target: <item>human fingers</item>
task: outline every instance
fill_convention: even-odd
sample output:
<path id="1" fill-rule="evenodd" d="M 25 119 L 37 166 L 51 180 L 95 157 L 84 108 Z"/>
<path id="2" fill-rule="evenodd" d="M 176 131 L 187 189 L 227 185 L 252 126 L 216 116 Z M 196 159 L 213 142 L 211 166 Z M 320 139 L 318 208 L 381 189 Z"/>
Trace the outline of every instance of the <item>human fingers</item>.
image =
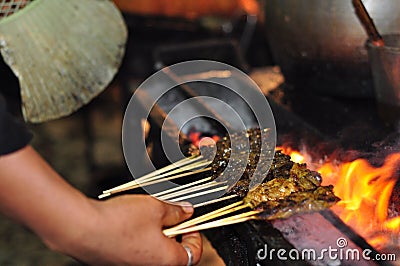
<path id="1" fill-rule="evenodd" d="M 188 265 L 195 264 L 197 264 L 200 260 L 202 252 L 202 240 L 199 232 L 191 232 L 193 233 L 184 234 L 182 237 L 182 243 L 181 243 L 187 253 L 188 257 Z"/>
<path id="2" fill-rule="evenodd" d="M 193 205 L 188 202 L 180 202 L 182 203 L 174 204 L 169 204 L 165 203 L 164 207 L 164 211 L 162 219 L 162 224 L 165 226 L 172 226 L 177 224 L 189 218 L 193 214 L 194 210 Z"/>
<path id="3" fill-rule="evenodd" d="M 182 235 L 182 239 L 181 243 L 178 242 L 172 239 L 164 238 L 167 242 L 164 242 L 166 248 L 164 248 L 165 253 L 163 255 L 163 260 L 166 265 L 192 265 L 197 264 L 200 260 L 202 252 L 202 240 L 200 234 L 196 232 L 186 234 Z"/>

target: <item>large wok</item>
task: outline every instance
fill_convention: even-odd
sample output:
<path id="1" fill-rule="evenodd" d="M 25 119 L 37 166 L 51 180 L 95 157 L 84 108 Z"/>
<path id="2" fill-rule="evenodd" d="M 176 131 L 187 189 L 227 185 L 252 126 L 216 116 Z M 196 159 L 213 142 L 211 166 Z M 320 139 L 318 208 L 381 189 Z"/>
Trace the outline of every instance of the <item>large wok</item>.
<path id="1" fill-rule="evenodd" d="M 365 45 L 367 36 L 356 16 L 352 5 L 351 0 L 261 0 L 264 5 L 265 26 L 270 48 L 276 64 L 280 66 L 287 83 L 292 85 L 297 89 L 304 89 L 323 94 L 350 97 L 374 97 L 373 88 L 367 53 Z M 363 2 L 378 29 L 382 34 L 387 33 L 400 32 L 400 6 L 398 0 L 365 0 Z"/>

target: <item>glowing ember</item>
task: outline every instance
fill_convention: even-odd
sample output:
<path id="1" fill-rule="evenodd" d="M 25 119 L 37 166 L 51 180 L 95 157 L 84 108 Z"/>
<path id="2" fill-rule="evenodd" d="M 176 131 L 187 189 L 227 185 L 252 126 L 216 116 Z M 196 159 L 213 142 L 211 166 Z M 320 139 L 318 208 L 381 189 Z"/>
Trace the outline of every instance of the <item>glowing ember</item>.
<path id="1" fill-rule="evenodd" d="M 388 213 L 390 198 L 398 177 L 396 174 L 400 166 L 400 153 L 392 154 L 387 157 L 384 163 L 381 167 L 373 167 L 366 159 L 358 159 L 351 162 L 342 163 L 338 162 L 328 162 L 322 163 L 317 166 L 312 162 L 307 154 L 297 152 L 285 147 L 278 147 L 285 153 L 291 156 L 293 161 L 300 162 L 306 162 L 314 170 L 320 172 L 323 178 L 323 185 L 333 184 L 336 195 L 342 199 L 336 206 L 331 208 L 342 220 L 367 240 L 370 244 L 379 249 L 391 246 L 399 246 L 400 236 L 400 217 L 390 217 Z M 396 216 L 396 213 L 391 216 Z"/>
<path id="2" fill-rule="evenodd" d="M 203 137 L 203 135 L 201 132 L 195 131 L 191 131 L 188 135 L 188 136 L 193 144 L 197 147 L 216 144 L 215 143 L 221 138 L 219 136 L 215 135 L 211 137 Z"/>

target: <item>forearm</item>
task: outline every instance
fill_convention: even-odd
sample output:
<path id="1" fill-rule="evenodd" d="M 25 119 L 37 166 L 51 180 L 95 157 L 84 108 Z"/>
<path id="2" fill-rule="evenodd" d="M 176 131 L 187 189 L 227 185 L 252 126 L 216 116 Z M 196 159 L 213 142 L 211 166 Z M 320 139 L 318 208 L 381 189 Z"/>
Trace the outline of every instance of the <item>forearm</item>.
<path id="1" fill-rule="evenodd" d="M 0 209 L 7 215 L 24 224 L 40 236 L 46 244 L 57 249 L 60 241 L 71 242 L 79 238 L 82 231 L 75 228 L 81 228 L 79 223 L 88 222 L 87 215 L 90 215 L 91 207 L 90 200 L 63 180 L 30 146 L 13 153 L 0 157 Z"/>
<path id="2" fill-rule="evenodd" d="M 182 245 L 174 240 L 167 237 L 161 231 L 166 226 L 172 226 L 190 217 L 193 211 L 191 207 L 184 208 L 164 203 L 149 196 L 141 195 L 128 195 L 112 198 L 106 201 L 98 201 L 89 199 L 62 179 L 30 146 L 12 154 L 0 157 L 0 210 L 28 227 L 38 234 L 49 247 L 53 249 L 76 258 L 91 265 L 159 265 L 163 263 L 167 265 L 185 265 L 187 261 L 187 255 Z M 194 263 L 200 259 L 201 251 L 201 239 L 199 234 L 192 234 L 182 237 L 182 244 L 191 247 L 194 253 Z"/>

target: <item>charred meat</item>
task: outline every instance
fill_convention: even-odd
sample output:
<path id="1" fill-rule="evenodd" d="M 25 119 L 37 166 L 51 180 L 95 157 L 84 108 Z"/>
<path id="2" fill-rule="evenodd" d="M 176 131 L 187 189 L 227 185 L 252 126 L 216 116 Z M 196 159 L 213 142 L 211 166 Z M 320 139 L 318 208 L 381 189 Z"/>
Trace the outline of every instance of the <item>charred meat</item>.
<path id="1" fill-rule="evenodd" d="M 328 208 L 332 206 L 337 203 L 340 199 L 333 193 L 333 186 L 321 186 L 313 190 L 295 192 L 284 198 L 273 201 L 263 201 L 254 208 L 256 209 L 264 211 L 258 215 L 258 219 L 281 219 L 289 217 L 295 214 L 315 212 L 323 210 Z"/>
<path id="2" fill-rule="evenodd" d="M 264 182 L 267 182 L 275 179 L 279 177 L 285 179 L 290 178 L 290 172 L 294 164 L 288 155 L 283 154 L 280 150 L 276 151 L 271 165 L 269 170 L 265 170 L 267 173 Z M 229 190 L 229 194 L 236 194 L 240 196 L 240 197 L 244 197 L 247 193 L 249 189 L 250 179 L 251 177 L 248 175 L 243 175 L 239 181 Z M 264 183 L 260 186 L 265 186 Z M 247 187 L 244 186 L 247 185 Z"/>
<path id="3" fill-rule="evenodd" d="M 261 143 L 264 141 L 269 144 L 266 152 L 274 152 L 268 140 L 262 138 L 263 135 L 260 129 L 248 129 L 245 134 L 241 133 L 234 134 L 229 137 L 225 137 L 217 142 L 215 147 L 202 147 L 201 154 L 206 158 L 214 156 L 214 150 L 216 153 L 211 164 L 213 178 L 221 177 L 221 173 L 228 176 L 240 170 L 239 165 L 245 161 L 246 167 L 239 181 L 229 189 L 228 194 L 235 194 L 242 198 L 244 203 L 254 209 L 264 211 L 258 216 L 262 219 L 270 219 L 285 218 L 297 213 L 317 211 L 328 208 L 340 200 L 333 192 L 333 186 L 321 186 L 322 179 L 319 173 L 308 169 L 306 164 L 294 163 L 289 156 L 279 151 L 275 151 L 272 161 L 265 160 L 269 156 L 263 156 L 261 149 Z M 251 179 L 255 173 L 256 167 L 261 167 L 261 172 L 264 176 L 264 182 L 254 189 L 249 192 L 249 186 Z"/>
<path id="4" fill-rule="evenodd" d="M 260 219 L 271 219 L 286 218 L 295 214 L 319 211 L 330 207 L 340 200 L 333 192 L 333 186 L 321 186 L 322 179 L 319 173 L 308 169 L 306 164 L 293 163 L 288 173 L 286 168 L 281 165 L 280 169 L 286 169 L 282 172 L 278 171 L 275 172 L 276 177 L 260 185 L 256 188 L 248 192 L 243 201 L 254 209 L 263 211 L 259 216 Z"/>
<path id="5" fill-rule="evenodd" d="M 274 151 L 274 148 L 268 140 L 268 129 L 251 128 L 247 130 L 245 133 L 241 132 L 229 135 L 216 142 L 216 147 L 209 146 L 201 147 L 201 154 L 207 159 L 212 160 L 212 163 L 210 164 L 212 175 L 214 179 L 220 176 L 223 171 L 227 174 L 242 170 L 243 173 L 241 179 L 250 179 L 253 175 L 257 166 L 261 167 L 262 172 L 268 172 L 271 161 L 264 160 L 263 162 L 259 162 L 260 158 L 271 158 Z M 261 156 L 261 151 L 262 143 L 265 143 L 267 148 Z M 245 160 L 245 168 L 243 172 L 242 168 L 242 165 Z M 216 148 L 216 153 L 214 157 L 214 151 Z"/>

